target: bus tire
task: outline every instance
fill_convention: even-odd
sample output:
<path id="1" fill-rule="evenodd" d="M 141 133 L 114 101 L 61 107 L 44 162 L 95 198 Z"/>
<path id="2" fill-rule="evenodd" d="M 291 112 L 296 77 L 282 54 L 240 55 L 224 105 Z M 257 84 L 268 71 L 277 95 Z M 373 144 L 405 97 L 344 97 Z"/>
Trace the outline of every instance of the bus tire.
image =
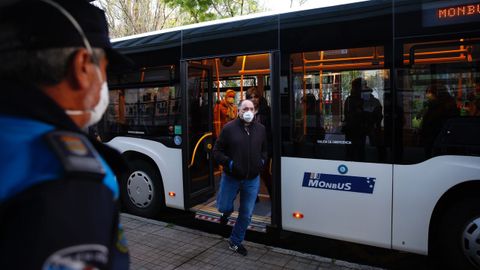
<path id="1" fill-rule="evenodd" d="M 436 243 L 439 245 L 435 248 L 439 257 L 443 262 L 443 266 L 448 265 L 447 269 L 480 269 L 480 198 L 467 198 L 453 204 L 445 210 L 440 220 L 439 228 L 436 237 Z"/>
<path id="2" fill-rule="evenodd" d="M 130 170 L 121 180 L 120 185 L 122 200 L 126 212 L 143 217 L 152 218 L 156 217 L 164 207 L 165 203 L 162 181 L 159 171 L 149 162 L 139 159 L 129 160 L 130 166 Z"/>

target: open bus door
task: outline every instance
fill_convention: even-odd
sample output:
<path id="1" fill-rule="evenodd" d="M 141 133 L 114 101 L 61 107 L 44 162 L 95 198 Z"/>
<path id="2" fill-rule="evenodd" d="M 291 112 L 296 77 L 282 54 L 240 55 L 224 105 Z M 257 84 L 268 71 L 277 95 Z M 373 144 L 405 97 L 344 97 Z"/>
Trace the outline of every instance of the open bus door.
<path id="1" fill-rule="evenodd" d="M 221 179 L 221 167 L 213 161 L 213 144 L 221 129 L 220 112 L 215 110 L 216 100 L 220 100 L 221 92 L 230 89 L 237 91 L 236 99 L 243 99 L 250 84 L 243 84 L 244 78 L 243 74 L 247 62 L 250 69 L 249 77 L 262 82 L 260 88 L 267 89 L 263 83 L 269 82 L 265 77 L 272 74 L 270 62 L 271 54 L 265 54 L 239 55 L 232 57 L 244 60 L 229 65 L 219 64 L 218 58 L 207 58 L 200 61 L 184 61 L 181 66 L 182 86 L 186 100 L 183 121 L 186 125 L 184 139 L 187 143 L 183 146 L 184 155 L 185 195 L 185 208 L 195 212 L 195 218 L 210 222 L 218 222 L 221 215 L 217 210 L 215 192 L 218 192 L 219 183 Z M 271 225 L 271 199 L 265 187 L 264 193 L 260 194 L 248 229 L 261 232 L 266 232 L 266 226 Z M 212 80 L 216 77 L 217 82 L 229 81 L 228 87 L 220 88 L 220 82 L 214 92 L 212 88 Z M 234 211 L 230 217 L 228 225 L 234 226 L 239 212 Z M 240 199 L 238 196 L 234 202 L 234 209 L 238 209 Z M 276 86 L 270 80 L 269 89 Z M 215 68 L 215 73 L 210 72 Z M 254 85 L 258 85 L 256 80 Z M 279 94 L 275 93 L 274 97 Z"/>
<path id="2" fill-rule="evenodd" d="M 189 209 L 193 206 L 204 201 L 214 194 L 215 190 L 214 184 L 213 165 L 213 119 L 212 106 L 213 108 L 211 69 L 205 66 L 190 63 L 182 60 L 181 67 L 184 75 L 181 82 L 186 102 L 184 108 L 184 137 L 185 142 L 182 149 L 184 162 L 183 161 L 185 201 L 185 208 Z"/>

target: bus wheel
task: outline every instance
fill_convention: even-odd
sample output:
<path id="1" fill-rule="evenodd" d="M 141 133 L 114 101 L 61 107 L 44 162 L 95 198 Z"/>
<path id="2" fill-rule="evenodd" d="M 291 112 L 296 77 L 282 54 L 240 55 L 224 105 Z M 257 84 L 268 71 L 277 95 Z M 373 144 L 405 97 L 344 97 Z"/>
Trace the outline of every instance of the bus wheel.
<path id="1" fill-rule="evenodd" d="M 450 269 L 480 269 L 480 199 L 476 198 L 468 198 L 450 206 L 443 214 L 438 232 L 437 239 L 438 247 L 435 247 L 440 251 L 440 255 L 450 267 Z"/>
<path id="2" fill-rule="evenodd" d="M 128 212 L 139 216 L 151 218 L 155 217 L 164 206 L 164 197 L 161 177 L 157 169 L 149 163 L 142 160 L 137 159 L 130 161 L 131 169 L 121 181 L 121 192 L 123 205 Z"/>

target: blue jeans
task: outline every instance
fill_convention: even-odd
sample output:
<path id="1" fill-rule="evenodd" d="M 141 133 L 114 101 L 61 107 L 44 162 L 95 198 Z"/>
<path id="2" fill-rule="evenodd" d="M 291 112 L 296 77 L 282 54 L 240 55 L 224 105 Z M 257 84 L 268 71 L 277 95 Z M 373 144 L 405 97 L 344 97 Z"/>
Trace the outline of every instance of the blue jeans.
<path id="1" fill-rule="evenodd" d="M 244 239 L 247 228 L 250 223 L 259 189 L 260 185 L 260 178 L 258 176 L 253 179 L 245 180 L 238 180 L 223 173 L 222 174 L 219 191 L 217 197 L 217 207 L 220 212 L 228 217 L 234 210 L 234 201 L 239 191 L 240 193 L 240 204 L 238 217 L 230 237 L 230 241 L 235 245 L 239 245 Z"/>

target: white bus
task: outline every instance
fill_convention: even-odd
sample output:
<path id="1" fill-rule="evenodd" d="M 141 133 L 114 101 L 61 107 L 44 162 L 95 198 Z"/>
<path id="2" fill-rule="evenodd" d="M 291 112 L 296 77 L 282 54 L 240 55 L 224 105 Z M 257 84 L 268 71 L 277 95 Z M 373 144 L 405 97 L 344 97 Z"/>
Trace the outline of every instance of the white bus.
<path id="1" fill-rule="evenodd" d="M 261 231 L 278 229 L 420 254 L 437 254 L 453 269 L 479 268 L 480 262 L 480 46 L 480 1 L 367 1 L 347 5 L 221 20 L 113 40 L 113 46 L 126 54 L 138 64 L 138 69 L 112 68 L 109 78 L 111 104 L 98 130 L 103 140 L 121 152 L 131 165 L 131 173 L 120 180 L 122 201 L 126 211 L 142 216 L 155 217 L 164 206 L 194 212 L 197 218 L 218 222 L 219 214 L 214 206 L 221 167 L 212 159 L 212 147 L 219 129 L 218 106 L 228 89 L 235 90 L 237 102 L 244 98 L 249 87 L 254 86 L 260 89 L 271 110 L 269 117 L 271 160 L 268 170 L 273 182 L 271 196 L 262 188 L 250 229 Z"/>

